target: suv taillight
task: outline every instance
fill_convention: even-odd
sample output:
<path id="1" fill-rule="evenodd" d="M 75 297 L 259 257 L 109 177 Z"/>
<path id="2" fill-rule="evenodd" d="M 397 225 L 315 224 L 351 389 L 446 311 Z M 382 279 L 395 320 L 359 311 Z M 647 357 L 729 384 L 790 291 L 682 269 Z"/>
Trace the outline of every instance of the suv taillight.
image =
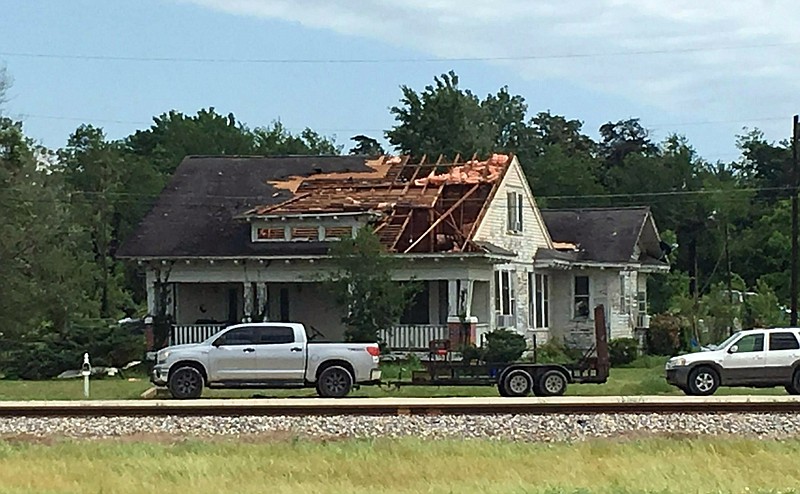
<path id="1" fill-rule="evenodd" d="M 374 357 L 376 357 L 380 355 L 380 351 L 379 347 L 375 346 L 367 346 L 366 349 L 369 354 Z"/>

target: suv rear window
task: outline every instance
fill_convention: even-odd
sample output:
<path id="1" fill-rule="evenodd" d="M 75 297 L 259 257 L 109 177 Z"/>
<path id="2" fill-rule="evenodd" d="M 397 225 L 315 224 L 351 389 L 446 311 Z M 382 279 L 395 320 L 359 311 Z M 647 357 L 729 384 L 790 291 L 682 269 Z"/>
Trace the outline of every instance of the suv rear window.
<path id="1" fill-rule="evenodd" d="M 800 344 L 794 334 L 790 332 L 782 332 L 778 333 L 771 333 L 769 340 L 769 351 L 789 350 L 800 349 Z"/>

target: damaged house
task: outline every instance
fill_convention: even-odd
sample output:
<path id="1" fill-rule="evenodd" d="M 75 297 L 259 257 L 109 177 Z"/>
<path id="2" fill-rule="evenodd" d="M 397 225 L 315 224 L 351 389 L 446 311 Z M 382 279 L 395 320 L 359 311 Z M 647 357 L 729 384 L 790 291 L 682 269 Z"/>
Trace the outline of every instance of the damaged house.
<path id="1" fill-rule="evenodd" d="M 342 313 L 318 280 L 332 265 L 327 253 L 331 243 L 354 235 L 363 225 L 372 227 L 389 253 L 404 260 L 393 276 L 397 281 L 416 280 L 422 288 L 395 328 L 386 328 L 381 335 L 391 348 L 404 351 L 426 349 L 430 340 L 448 338 L 452 329 L 469 342 L 481 343 L 483 334 L 496 328 L 511 328 L 541 343 L 553 336 L 580 339 L 592 326 L 590 307 L 601 303 L 607 306 L 611 337 L 633 336 L 635 328 L 647 326 L 646 277 L 650 273 L 667 271 L 656 226 L 648 208 L 540 211 L 515 156 L 496 154 L 487 159 L 414 161 L 407 157 L 319 156 L 257 157 L 190 156 L 185 158 L 145 219 L 117 254 L 144 267 L 150 315 L 162 306 L 173 322 L 171 344 L 201 341 L 228 324 L 256 320 L 300 322 L 318 329 L 329 341 L 343 337 Z"/>

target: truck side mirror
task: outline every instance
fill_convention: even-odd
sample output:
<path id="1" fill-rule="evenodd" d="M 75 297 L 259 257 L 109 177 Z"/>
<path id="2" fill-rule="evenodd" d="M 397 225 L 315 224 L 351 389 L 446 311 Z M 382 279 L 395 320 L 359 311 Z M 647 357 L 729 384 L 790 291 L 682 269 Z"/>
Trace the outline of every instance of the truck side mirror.
<path id="1" fill-rule="evenodd" d="M 734 345 L 729 348 L 728 353 L 732 354 L 738 352 L 738 346 L 736 345 Z"/>

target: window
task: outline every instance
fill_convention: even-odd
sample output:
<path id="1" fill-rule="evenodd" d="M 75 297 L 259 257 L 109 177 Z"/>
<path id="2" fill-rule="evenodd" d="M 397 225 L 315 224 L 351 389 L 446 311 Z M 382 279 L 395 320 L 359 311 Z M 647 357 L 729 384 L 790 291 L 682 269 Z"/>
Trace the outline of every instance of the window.
<path id="1" fill-rule="evenodd" d="M 319 236 L 319 227 L 291 227 L 291 240 L 317 240 Z"/>
<path id="2" fill-rule="evenodd" d="M 512 326 L 515 313 L 515 304 L 516 304 L 514 287 L 515 275 L 514 271 L 508 270 L 499 270 L 495 272 L 495 310 L 498 317 L 498 326 Z"/>
<path id="3" fill-rule="evenodd" d="M 531 316 L 531 321 L 534 328 L 545 328 L 549 327 L 549 277 L 546 275 L 529 273 L 529 294 L 531 302 L 530 312 Z"/>
<path id="4" fill-rule="evenodd" d="M 637 298 L 638 312 L 641 314 L 647 314 L 647 301 L 646 292 L 640 290 L 637 294 Z"/>
<path id="5" fill-rule="evenodd" d="M 736 343 L 737 349 L 736 353 L 740 353 L 757 352 L 763 351 L 764 347 L 764 337 L 763 333 L 758 335 L 748 335 L 743 337 Z"/>
<path id="6" fill-rule="evenodd" d="M 267 240 L 280 241 L 285 240 L 285 229 L 282 227 L 272 227 L 268 228 L 257 228 L 257 240 Z"/>
<path id="7" fill-rule="evenodd" d="M 256 328 L 257 340 L 257 344 L 280 344 L 295 343 L 295 333 L 293 328 L 289 327 L 260 327 Z"/>
<path id="8" fill-rule="evenodd" d="M 769 339 L 769 350 L 772 351 L 800 349 L 800 344 L 794 334 L 789 332 L 781 332 L 779 333 L 771 333 Z"/>
<path id="9" fill-rule="evenodd" d="M 507 227 L 508 231 L 517 233 L 523 231 L 523 195 L 518 192 L 508 192 L 507 197 L 507 213 L 508 222 Z"/>
<path id="10" fill-rule="evenodd" d="M 229 331 L 216 340 L 217 345 L 231 346 L 240 345 L 251 345 L 256 343 L 256 336 L 252 327 L 242 327 Z"/>
<path id="11" fill-rule="evenodd" d="M 324 234 L 324 239 L 338 239 L 351 238 L 353 235 L 353 228 L 349 226 L 331 226 L 325 227 Z"/>
<path id="12" fill-rule="evenodd" d="M 574 276 L 574 318 L 589 317 L 590 312 L 589 277 L 587 276 Z"/>

